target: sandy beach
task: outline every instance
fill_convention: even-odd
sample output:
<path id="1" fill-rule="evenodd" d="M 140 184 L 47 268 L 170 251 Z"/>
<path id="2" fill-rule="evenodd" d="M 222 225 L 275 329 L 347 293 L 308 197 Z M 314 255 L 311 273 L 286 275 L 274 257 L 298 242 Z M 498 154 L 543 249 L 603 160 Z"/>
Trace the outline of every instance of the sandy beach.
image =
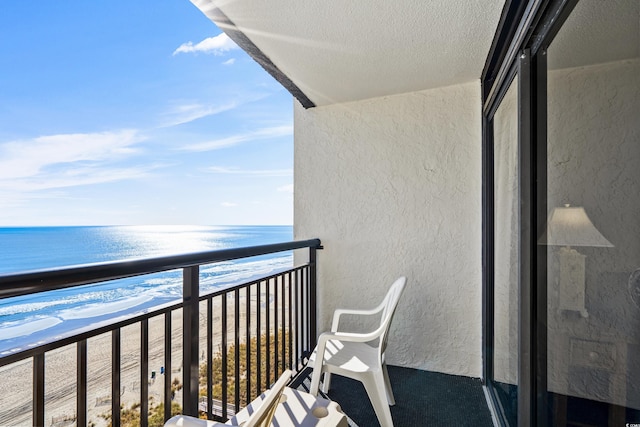
<path id="1" fill-rule="evenodd" d="M 75 425 L 76 395 L 76 344 L 46 353 L 45 363 L 45 397 L 46 401 L 45 425 L 58 427 Z M 87 418 L 89 425 L 106 426 L 108 422 L 99 415 L 111 412 L 111 373 L 112 333 L 107 333 L 88 340 L 87 349 Z M 32 359 L 27 360 L 0 368 L 0 426 L 32 426 Z M 182 310 L 172 312 L 172 371 L 161 373 L 164 367 L 164 315 L 149 319 L 149 371 L 148 384 L 150 398 L 156 405 L 164 401 L 164 375 L 169 375 L 182 383 Z M 140 323 L 121 329 L 121 403 L 127 408 L 140 401 Z M 214 353 L 221 342 L 221 298 L 215 297 L 213 307 Z M 234 337 L 234 294 L 228 294 L 227 299 L 228 342 L 232 345 Z M 200 342 L 201 362 L 206 362 L 203 358 L 206 347 L 206 304 L 200 304 Z M 245 337 L 246 294 L 243 290 L 240 294 L 240 313 L 241 337 Z M 252 335 L 255 335 L 256 303 L 255 288 L 250 295 L 251 303 Z M 175 397 L 175 402 L 182 403 L 182 395 L 179 391 Z M 261 301 L 266 301 L 263 284 Z M 261 323 L 266 323 L 263 312 Z M 280 296 L 279 306 L 283 303 Z M 272 301 L 270 307 L 275 309 Z"/>

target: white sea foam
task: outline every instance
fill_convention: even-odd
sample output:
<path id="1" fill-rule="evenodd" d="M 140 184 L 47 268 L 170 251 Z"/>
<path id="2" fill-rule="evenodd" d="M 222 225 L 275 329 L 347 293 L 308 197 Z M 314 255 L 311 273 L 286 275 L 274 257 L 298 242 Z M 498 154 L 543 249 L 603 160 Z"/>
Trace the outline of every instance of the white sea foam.
<path id="1" fill-rule="evenodd" d="M 27 323 L 15 326 L 4 327 L 0 326 L 0 340 L 6 340 L 29 335 L 36 332 L 49 328 L 61 323 L 63 320 L 53 317 L 42 318 L 44 319 L 33 320 Z"/>
<path id="2" fill-rule="evenodd" d="M 223 263 L 205 267 L 202 270 L 201 284 L 207 286 L 212 287 L 223 286 L 229 284 L 238 283 L 255 279 L 259 277 L 263 277 L 291 267 L 292 263 L 292 256 L 283 256 L 277 258 L 239 263 Z"/>
<path id="3" fill-rule="evenodd" d="M 72 303 L 72 301 L 66 300 L 58 300 L 56 301 L 34 302 L 21 304 L 9 305 L 4 307 L 0 307 L 0 316 L 8 316 L 23 313 L 37 312 L 43 309 L 49 309 L 55 306 L 67 304 Z"/>
<path id="4" fill-rule="evenodd" d="M 49 313 L 53 311 L 62 309 L 64 306 L 76 304 L 80 304 L 87 301 L 98 300 L 107 300 L 117 296 L 114 290 L 100 290 L 96 291 L 90 291 L 80 292 L 76 294 L 63 296 L 56 298 L 52 296 L 43 301 L 32 301 L 21 303 L 28 297 L 19 297 L 15 299 L 7 299 L 4 306 L 0 305 L 0 316 L 6 316 L 30 313 L 42 313 L 44 309 Z"/>
<path id="5" fill-rule="evenodd" d="M 292 256 L 283 256 L 277 258 L 239 263 L 228 262 L 220 263 L 202 268 L 202 273 L 215 274 L 219 277 L 223 276 L 227 277 L 236 274 L 240 277 L 244 277 L 247 273 L 251 273 L 252 275 L 261 274 L 267 274 L 279 269 L 290 267 L 292 263 Z"/>
<path id="6" fill-rule="evenodd" d="M 82 308 L 80 308 L 65 310 L 59 313 L 59 317 L 64 320 L 81 319 L 96 317 L 128 310 L 145 303 L 151 301 L 153 297 L 144 295 L 146 296 L 132 297 L 107 303 L 90 304 Z"/>

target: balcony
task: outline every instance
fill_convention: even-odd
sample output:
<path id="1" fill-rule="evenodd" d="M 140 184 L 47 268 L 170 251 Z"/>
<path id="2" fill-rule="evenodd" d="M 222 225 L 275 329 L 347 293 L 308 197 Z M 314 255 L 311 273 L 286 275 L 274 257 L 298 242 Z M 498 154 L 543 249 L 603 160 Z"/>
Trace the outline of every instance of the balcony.
<path id="1" fill-rule="evenodd" d="M 319 239 L 159 258 L 98 264 L 4 276 L 0 278 L 0 298 L 7 298 L 174 270 L 182 270 L 183 300 L 148 309 L 125 318 L 112 318 L 86 330 L 78 330 L 63 336 L 55 336 L 22 350 L 3 354 L 0 360 L 0 381 L 14 398 L 0 407 L 0 425 L 48 425 L 60 427 L 70 425 L 134 425 L 149 426 L 160 425 L 174 413 L 198 414 L 209 419 L 225 420 L 268 387 L 287 368 L 299 373 L 291 385 L 304 389 L 308 384 L 309 369 L 305 367 L 305 361 L 316 341 L 316 251 L 321 248 Z M 492 425 L 479 380 L 391 366 L 391 378 L 399 403 L 391 410 L 397 426 L 412 425 L 419 421 L 476 425 Z M 291 250 L 305 251 L 297 258 L 307 258 L 302 264 L 270 276 L 257 278 L 207 294 L 200 294 L 201 265 Z M 377 425 L 375 415 L 362 386 L 347 379 L 336 378 L 329 396 L 340 404 L 355 426 Z M 466 420 L 457 418 L 460 406 L 472 413 Z"/>

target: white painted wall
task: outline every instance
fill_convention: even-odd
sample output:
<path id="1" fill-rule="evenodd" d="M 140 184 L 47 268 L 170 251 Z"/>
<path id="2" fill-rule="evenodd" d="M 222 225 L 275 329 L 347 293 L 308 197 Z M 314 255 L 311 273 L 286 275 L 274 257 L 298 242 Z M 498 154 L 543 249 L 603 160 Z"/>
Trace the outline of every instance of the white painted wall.
<path id="1" fill-rule="evenodd" d="M 294 116 L 295 158 L 295 235 L 297 239 L 316 237 L 321 239 L 325 249 L 319 252 L 319 329 L 327 331 L 334 308 L 339 307 L 369 308 L 377 305 L 396 276 L 407 275 L 409 279 L 391 330 L 388 358 L 390 364 L 476 377 L 481 375 L 481 117 L 479 81 L 467 84 L 306 110 L 296 104 Z"/>

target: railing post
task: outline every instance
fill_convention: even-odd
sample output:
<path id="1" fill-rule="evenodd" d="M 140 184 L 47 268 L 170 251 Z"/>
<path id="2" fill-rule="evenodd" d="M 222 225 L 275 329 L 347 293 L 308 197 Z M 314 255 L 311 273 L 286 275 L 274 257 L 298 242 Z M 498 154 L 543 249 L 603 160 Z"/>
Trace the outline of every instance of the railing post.
<path id="1" fill-rule="evenodd" d="M 198 417 L 198 393 L 199 361 L 198 357 L 199 341 L 199 267 L 197 266 L 183 268 L 183 414 Z"/>
<path id="2" fill-rule="evenodd" d="M 165 313 L 165 325 L 164 364 L 165 368 L 164 379 L 164 420 L 166 421 L 171 418 L 172 400 L 172 390 L 171 386 L 172 378 L 172 361 L 171 357 L 172 349 L 172 331 L 171 312 Z"/>
<path id="3" fill-rule="evenodd" d="M 316 257 L 317 247 L 309 247 L 309 266 L 310 270 L 309 285 L 309 314 L 310 318 L 309 322 L 310 347 L 310 351 L 316 347 L 317 343 L 317 280 Z"/>
<path id="4" fill-rule="evenodd" d="M 45 421 L 44 417 L 45 415 L 45 353 L 38 353 L 33 358 L 33 424 L 37 426 L 44 425 Z"/>
<path id="5" fill-rule="evenodd" d="M 87 424 L 87 339 L 78 341 L 77 346 L 77 397 L 76 410 L 77 416 L 76 425 L 83 426 Z"/>
<path id="6" fill-rule="evenodd" d="M 148 374 L 149 342 L 149 332 L 148 319 L 141 320 L 140 329 L 141 348 L 140 361 L 140 427 L 148 427 L 149 397 L 149 383 L 148 385 L 149 378 Z"/>
<path id="7" fill-rule="evenodd" d="M 112 397 L 112 404 L 111 402 L 112 410 L 112 425 L 118 427 L 120 426 L 121 416 L 121 410 L 120 406 L 121 402 L 121 329 L 117 328 L 112 331 Z"/>

